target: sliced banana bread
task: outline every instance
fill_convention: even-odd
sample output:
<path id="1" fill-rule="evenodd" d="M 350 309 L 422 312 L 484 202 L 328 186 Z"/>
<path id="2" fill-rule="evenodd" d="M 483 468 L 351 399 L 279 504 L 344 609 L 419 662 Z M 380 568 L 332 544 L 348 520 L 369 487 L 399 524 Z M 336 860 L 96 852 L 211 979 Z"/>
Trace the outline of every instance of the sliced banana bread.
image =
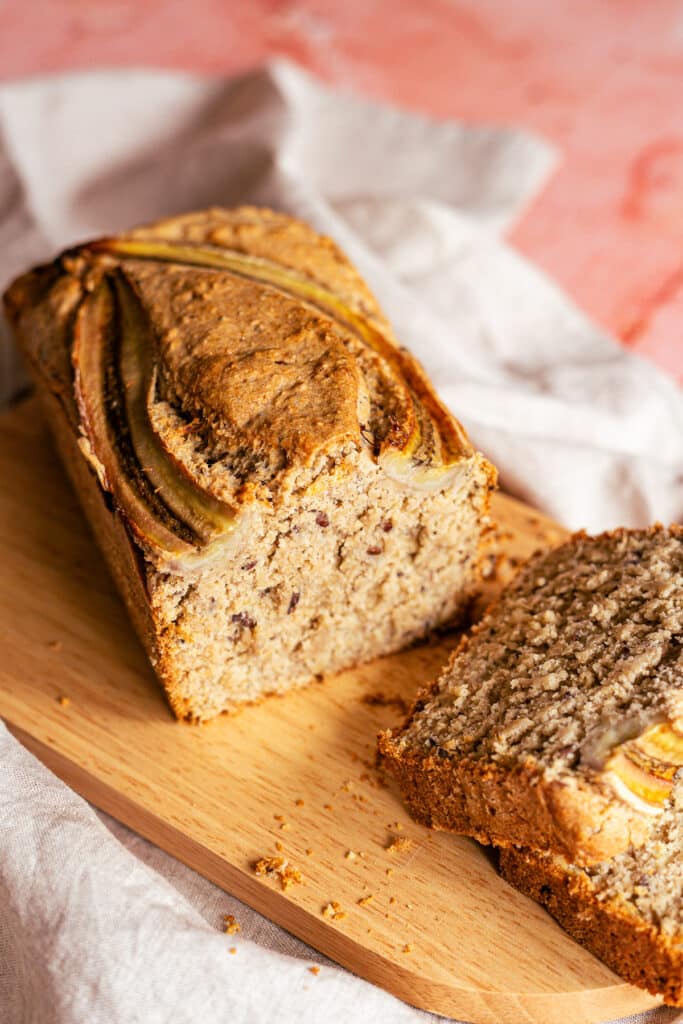
<path id="1" fill-rule="evenodd" d="M 176 715 L 200 720 L 409 644 L 462 612 L 476 581 L 494 470 L 471 446 L 462 427 L 441 404 L 419 366 L 398 344 L 364 281 L 334 244 L 288 216 L 264 209 L 202 211 L 80 246 L 17 280 L 5 295 L 6 308 L 41 393 L 60 451 Z"/>
<path id="2" fill-rule="evenodd" d="M 500 869 L 504 877 L 523 892 L 544 906 L 571 935 L 625 979 L 663 997 L 668 1004 L 683 1006 L 683 784 L 678 784 L 664 812 L 655 821 L 649 838 L 638 848 L 632 848 L 609 861 L 590 867 L 579 868 L 558 857 L 511 848 L 500 851 Z"/>
<path id="3" fill-rule="evenodd" d="M 556 549 L 533 557 L 504 590 L 469 639 L 464 639 L 440 679 L 420 695 L 405 725 L 379 738 L 382 759 L 397 779 L 416 818 L 434 827 L 471 835 L 485 843 L 512 844 L 560 854 L 577 864 L 600 861 L 644 840 L 652 816 L 660 813 L 683 755 L 683 528 L 656 526 L 646 530 L 616 532 L 595 537 L 578 534 Z"/>

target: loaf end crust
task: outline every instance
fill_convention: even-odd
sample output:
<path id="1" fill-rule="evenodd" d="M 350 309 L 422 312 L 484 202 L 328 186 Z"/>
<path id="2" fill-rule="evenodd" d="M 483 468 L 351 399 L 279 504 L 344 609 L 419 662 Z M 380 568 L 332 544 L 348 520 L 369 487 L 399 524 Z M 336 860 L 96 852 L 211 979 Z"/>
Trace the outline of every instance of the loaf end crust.
<path id="1" fill-rule="evenodd" d="M 624 979 L 664 999 L 665 1004 L 683 1007 L 683 943 L 675 941 L 630 911 L 625 901 L 612 899 L 608 901 L 598 900 L 589 879 L 579 872 L 567 871 L 553 858 L 540 856 L 531 851 L 509 848 L 500 850 L 500 870 L 503 877 L 520 891 L 547 909 L 564 930 Z"/>

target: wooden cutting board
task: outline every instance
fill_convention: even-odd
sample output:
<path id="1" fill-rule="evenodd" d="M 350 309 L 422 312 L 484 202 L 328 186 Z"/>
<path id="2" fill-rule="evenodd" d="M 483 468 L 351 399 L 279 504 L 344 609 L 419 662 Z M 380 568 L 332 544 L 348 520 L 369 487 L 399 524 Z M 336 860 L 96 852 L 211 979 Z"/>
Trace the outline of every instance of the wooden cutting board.
<path id="1" fill-rule="evenodd" d="M 492 856 L 469 840 L 428 831 L 409 819 L 394 788 L 384 786 L 373 765 L 376 732 L 400 720 L 400 703 L 434 675 L 457 640 L 455 636 L 390 657 L 200 727 L 177 722 L 171 716 L 58 463 L 33 400 L 0 418 L 0 713 L 21 741 L 83 796 L 336 961 L 418 1007 L 481 1024 L 605 1021 L 655 1005 L 657 1001 L 624 983 L 563 934 L 542 910 L 507 886 L 496 874 Z M 563 531 L 524 506 L 500 495 L 495 504 L 504 556 L 497 575 L 501 580 L 517 559 L 561 538 Z M 255 861 L 281 855 L 304 879 L 284 891 L 279 876 L 257 876 Z"/>

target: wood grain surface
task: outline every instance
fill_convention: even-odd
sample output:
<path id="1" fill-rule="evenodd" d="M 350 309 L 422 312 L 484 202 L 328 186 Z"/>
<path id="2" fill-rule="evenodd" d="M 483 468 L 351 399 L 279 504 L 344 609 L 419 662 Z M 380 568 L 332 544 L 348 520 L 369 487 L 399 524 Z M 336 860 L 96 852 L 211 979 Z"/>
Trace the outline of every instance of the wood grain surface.
<path id="1" fill-rule="evenodd" d="M 375 733 L 399 720 L 401 704 L 434 675 L 457 639 L 454 634 L 200 727 L 178 722 L 172 718 L 59 466 L 35 405 L 31 400 L 0 419 L 0 645 L 0 713 L 22 742 L 85 797 L 338 962 L 416 1006 L 482 1024 L 597 1023 L 657 1004 L 652 998 L 626 984 L 564 935 L 542 910 L 507 886 L 496 874 L 492 856 L 470 840 L 430 832 L 409 819 L 397 794 L 374 770 Z M 496 576 L 498 581 L 533 548 L 560 540 L 563 532 L 524 506 L 499 495 L 495 506 L 503 554 Z M 256 875 L 254 864 L 263 857 L 282 857 L 303 878 L 285 890 L 279 875 Z"/>

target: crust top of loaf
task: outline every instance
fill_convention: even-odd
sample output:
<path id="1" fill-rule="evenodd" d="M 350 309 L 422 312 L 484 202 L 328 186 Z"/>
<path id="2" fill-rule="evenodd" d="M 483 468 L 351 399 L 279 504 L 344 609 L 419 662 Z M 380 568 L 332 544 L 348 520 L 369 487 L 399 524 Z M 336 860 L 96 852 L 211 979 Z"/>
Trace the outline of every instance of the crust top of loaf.
<path id="1" fill-rule="evenodd" d="M 110 239 L 86 243 L 16 280 L 5 294 L 6 309 L 29 361 L 62 403 L 105 490 L 109 490 L 141 547 L 154 561 L 169 548 L 173 559 L 205 548 L 255 502 L 266 509 L 287 500 L 292 491 L 314 487 L 319 474 L 347 473 L 347 456 L 386 471 L 401 486 L 431 489 L 449 486 L 476 456 L 462 428 L 437 398 L 418 364 L 396 344 L 389 326 L 360 275 L 333 243 L 294 218 L 268 210 L 245 207 L 232 210 L 213 209 L 164 220 Z"/>

